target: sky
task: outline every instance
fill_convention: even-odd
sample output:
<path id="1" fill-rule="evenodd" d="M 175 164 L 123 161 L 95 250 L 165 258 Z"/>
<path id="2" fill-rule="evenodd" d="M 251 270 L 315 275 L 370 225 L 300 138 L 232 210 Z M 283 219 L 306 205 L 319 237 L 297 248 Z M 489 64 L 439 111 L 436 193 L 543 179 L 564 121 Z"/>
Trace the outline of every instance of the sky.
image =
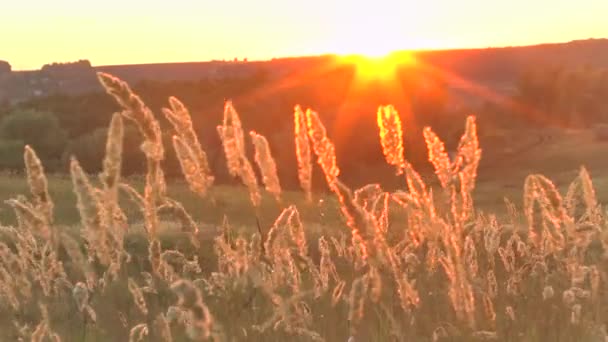
<path id="1" fill-rule="evenodd" d="M 127 0 L 3 0 L 0 13 L 0 59 L 10 62 L 14 70 L 37 69 L 48 62 L 66 62 L 87 59 L 96 65 L 199 61 L 234 58 L 256 60 L 278 57 L 340 53 L 382 54 L 394 50 L 412 49 L 486 47 L 526 45 L 592 38 L 608 38 L 608 0 L 381 0 L 305 0 L 301 1 L 279 0 Z"/>

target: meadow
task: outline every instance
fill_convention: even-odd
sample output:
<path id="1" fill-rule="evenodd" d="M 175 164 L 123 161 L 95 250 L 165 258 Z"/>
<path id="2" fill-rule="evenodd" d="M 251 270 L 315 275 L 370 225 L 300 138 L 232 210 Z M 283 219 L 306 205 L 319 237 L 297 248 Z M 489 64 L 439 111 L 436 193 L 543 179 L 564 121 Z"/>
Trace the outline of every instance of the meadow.
<path id="1" fill-rule="evenodd" d="M 577 163 L 587 156 L 593 173 L 606 167 L 596 153 L 606 146 L 594 143 L 585 132 L 574 133 L 563 141 L 515 156 L 484 177 L 479 166 L 484 153 L 478 139 L 476 117 L 467 117 L 455 158 L 449 158 L 441 138 L 428 127 L 422 134 L 435 175 L 422 177 L 407 160 L 398 108 L 380 105 L 377 112 L 378 140 L 387 162 L 403 180 L 401 188 L 388 190 L 375 183 L 353 190 L 340 180 L 340 163 L 318 112 L 298 107 L 294 110 L 294 136 L 301 191 L 283 191 L 272 154 L 273 148 L 263 136 L 243 130 L 237 110 L 227 101 L 223 121 L 217 125 L 230 174 L 243 183 L 242 187 L 215 185 L 204 150 L 192 127 L 189 111 L 177 98 L 169 98 L 162 113 L 153 113 L 124 81 L 108 74 L 98 73 L 100 82 L 121 107 L 109 124 L 103 170 L 99 175 L 86 175 L 76 158 L 70 161 L 70 175 L 47 175 L 33 148 L 24 150 L 25 174 L 0 176 L 0 197 L 7 200 L 0 217 L 0 341 L 434 341 L 608 341 L 606 301 L 608 231 L 603 206 L 608 178 L 594 177 Z M 141 150 L 146 158 L 147 174 L 137 177 L 120 177 L 125 124 L 137 125 L 142 139 Z M 166 149 L 176 150 L 184 180 L 167 182 L 161 166 Z M 163 144 L 157 115 L 163 115 L 173 126 L 172 146 Z M 312 190 L 312 173 L 321 172 L 327 189 L 323 194 Z M 254 144 L 255 154 L 251 159 L 245 152 L 245 144 Z"/>

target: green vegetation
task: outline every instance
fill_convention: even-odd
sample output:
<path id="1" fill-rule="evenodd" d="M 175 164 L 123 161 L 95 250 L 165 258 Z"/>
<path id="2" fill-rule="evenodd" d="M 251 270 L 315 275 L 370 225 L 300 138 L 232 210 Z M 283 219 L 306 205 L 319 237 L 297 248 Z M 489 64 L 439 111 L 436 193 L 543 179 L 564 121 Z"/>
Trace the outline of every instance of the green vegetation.
<path id="1" fill-rule="evenodd" d="M 40 153 L 42 160 L 52 168 L 56 168 L 59 164 L 61 157 L 67 143 L 67 133 L 61 126 L 56 117 L 51 113 L 31 111 L 24 111 L 22 112 L 15 112 L 3 117 L 0 121 L 0 137 L 8 151 L 13 147 L 21 143 L 32 146 Z M 16 160 L 13 154 L 9 154 L 9 162 Z M 5 166 L 16 168 L 22 168 L 14 164 Z"/>

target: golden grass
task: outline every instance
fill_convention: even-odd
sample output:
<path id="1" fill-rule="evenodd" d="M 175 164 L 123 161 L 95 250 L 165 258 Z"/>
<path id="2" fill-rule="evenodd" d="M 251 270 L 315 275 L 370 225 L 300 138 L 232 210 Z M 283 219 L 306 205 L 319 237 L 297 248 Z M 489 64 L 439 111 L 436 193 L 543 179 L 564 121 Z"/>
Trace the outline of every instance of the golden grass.
<path id="1" fill-rule="evenodd" d="M 468 117 L 455 159 L 448 159 L 442 140 L 428 127 L 423 134 L 438 181 L 433 187 L 407 161 L 398 111 L 390 105 L 378 108 L 379 141 L 387 161 L 403 178 L 403 189 L 388 192 L 376 183 L 352 190 L 340 180 L 339 160 L 318 112 L 296 108 L 294 116 L 296 152 L 303 194 L 282 192 L 268 141 L 254 132 L 249 133 L 265 189 L 261 189 L 245 150 L 246 139 L 238 114 L 230 101 L 226 103 L 223 122 L 218 128 L 230 173 L 246 186 L 239 189 L 214 186 L 203 147 L 195 136 L 186 106 L 172 97 L 163 113 L 175 129 L 174 144 L 186 182 L 167 186 L 161 165 L 165 153 L 158 120 L 126 83 L 111 75 L 99 74 L 100 81 L 123 109 L 111 119 L 103 171 L 98 180 L 84 172 L 75 158 L 70 163 L 71 179 L 47 178 L 34 150 L 27 148 L 24 152 L 28 180 L 8 177 L 10 200 L 18 221 L 0 229 L 0 340 L 126 341 L 238 340 L 279 341 L 529 340 L 606 340 L 605 284 L 608 237 L 605 213 L 586 168 L 581 168 L 566 190 L 537 172 L 525 178 L 521 209 L 507 201 L 504 216 L 480 212 L 474 192 L 481 155 L 475 117 Z M 137 125 L 143 134 L 142 152 L 146 155 L 148 170 L 143 179 L 121 179 L 123 118 Z M 324 175 L 331 196 L 311 194 L 312 152 Z M 485 184 L 486 190 L 502 191 L 493 184 Z"/>

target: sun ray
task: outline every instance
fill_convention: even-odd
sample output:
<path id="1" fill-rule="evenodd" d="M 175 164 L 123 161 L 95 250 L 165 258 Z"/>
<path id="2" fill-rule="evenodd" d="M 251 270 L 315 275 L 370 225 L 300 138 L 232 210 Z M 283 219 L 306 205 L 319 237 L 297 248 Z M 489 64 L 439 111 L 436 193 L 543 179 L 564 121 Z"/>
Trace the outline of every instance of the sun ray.
<path id="1" fill-rule="evenodd" d="M 341 57 L 341 62 L 354 68 L 355 73 L 342 102 L 335 114 L 335 120 L 330 132 L 338 153 L 345 150 L 352 150 L 350 145 L 356 137 L 358 132 L 357 125 L 375 125 L 377 106 L 383 104 L 393 104 L 399 107 L 403 116 L 411 116 L 410 103 L 406 95 L 398 75 L 399 68 L 405 65 L 414 66 L 416 62 L 415 58 L 410 53 L 394 53 L 379 57 L 372 57 L 365 55 L 350 55 Z"/>
<path id="2" fill-rule="evenodd" d="M 539 118 L 544 117 L 538 109 L 531 107 L 520 102 L 510 96 L 500 94 L 486 86 L 480 84 L 474 81 L 465 78 L 451 71 L 426 62 L 422 59 L 418 59 L 418 66 L 422 71 L 440 78 L 446 80 L 451 87 L 460 89 L 472 95 L 499 106 L 514 113 L 522 114 L 522 116 Z"/>

